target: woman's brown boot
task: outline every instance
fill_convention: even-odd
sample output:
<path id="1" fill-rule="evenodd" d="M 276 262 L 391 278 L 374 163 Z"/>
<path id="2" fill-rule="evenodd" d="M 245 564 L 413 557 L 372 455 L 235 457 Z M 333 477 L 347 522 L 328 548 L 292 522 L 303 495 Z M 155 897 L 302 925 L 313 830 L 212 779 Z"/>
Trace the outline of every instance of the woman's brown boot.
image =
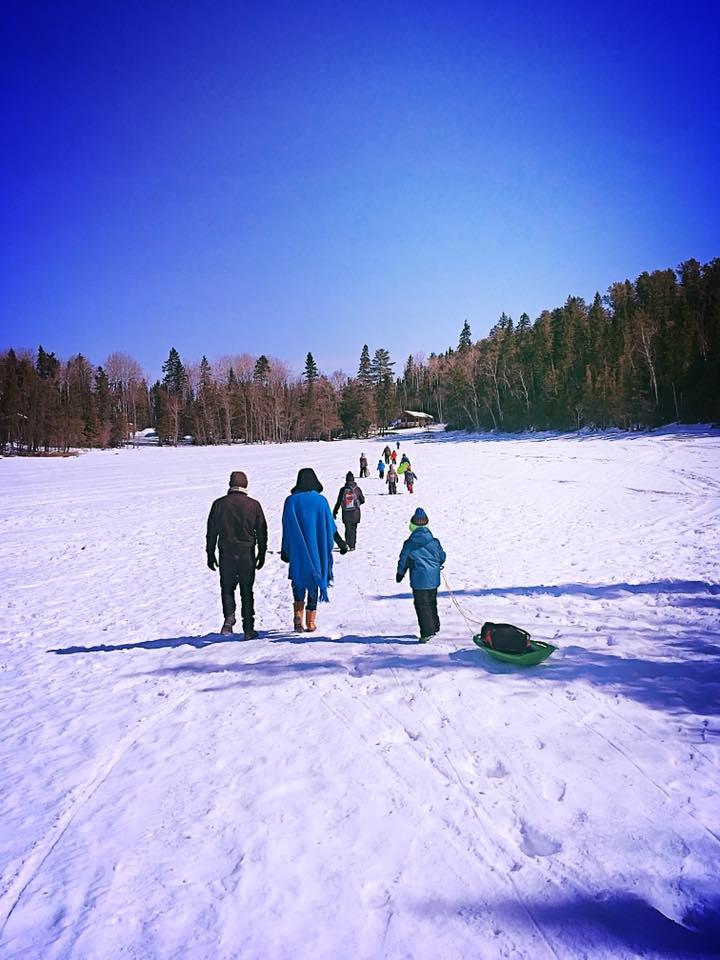
<path id="1" fill-rule="evenodd" d="M 316 611 L 307 609 L 306 614 L 306 626 L 305 628 L 307 632 L 314 632 L 316 629 Z"/>
<path id="2" fill-rule="evenodd" d="M 304 601 L 294 601 L 293 607 L 294 617 L 294 632 L 304 632 L 303 623 Z"/>

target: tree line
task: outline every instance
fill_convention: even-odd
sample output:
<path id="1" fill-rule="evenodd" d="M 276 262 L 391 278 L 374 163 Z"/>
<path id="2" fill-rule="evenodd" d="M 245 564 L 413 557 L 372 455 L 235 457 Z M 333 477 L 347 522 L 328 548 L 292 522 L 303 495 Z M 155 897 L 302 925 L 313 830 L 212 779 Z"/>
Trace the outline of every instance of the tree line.
<path id="1" fill-rule="evenodd" d="M 405 409 L 420 409 L 454 429 L 504 431 L 652 426 L 667 422 L 720 422 L 720 258 L 703 265 L 695 260 L 613 284 L 603 297 L 597 292 L 590 304 L 571 296 L 562 307 L 542 311 L 533 323 L 525 312 L 516 322 L 504 313 L 486 337 L 474 342 L 466 320 L 456 347 L 439 354 L 409 356 L 401 375 L 397 375 L 387 349 L 362 347 L 356 375 L 323 374 L 309 351 L 302 374 L 296 377 L 281 359 L 243 354 L 185 364 L 173 347 L 162 367 L 162 378 L 150 384 L 135 359 L 115 351 L 98 367 L 80 353 L 63 361 L 40 346 L 36 353 L 8 350 L 0 354 L 0 450 L 22 452 L 66 451 L 75 447 L 116 447 L 124 444 L 138 431 L 153 427 L 161 444 L 176 444 L 186 438 L 197 444 L 276 442 L 366 435 L 386 428 Z"/>

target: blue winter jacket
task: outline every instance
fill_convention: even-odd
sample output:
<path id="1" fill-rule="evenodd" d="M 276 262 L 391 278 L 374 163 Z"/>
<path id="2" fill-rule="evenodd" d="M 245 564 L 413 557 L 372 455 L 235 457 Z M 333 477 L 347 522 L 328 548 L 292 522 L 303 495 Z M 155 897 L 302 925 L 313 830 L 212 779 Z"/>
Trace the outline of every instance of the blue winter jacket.
<path id="1" fill-rule="evenodd" d="M 437 588 L 440 584 L 440 569 L 446 559 L 446 555 L 440 543 L 432 534 L 426 525 L 416 529 L 405 542 L 400 553 L 397 570 L 397 575 L 402 578 L 406 571 L 410 569 L 410 584 L 413 589 L 430 589 Z"/>
<path id="2" fill-rule="evenodd" d="M 321 601 L 328 601 L 327 589 L 333 579 L 333 538 L 337 528 L 326 498 L 314 490 L 291 494 L 285 501 L 282 520 L 282 554 L 289 559 L 289 578 L 296 587 L 312 591 L 319 590 Z"/>

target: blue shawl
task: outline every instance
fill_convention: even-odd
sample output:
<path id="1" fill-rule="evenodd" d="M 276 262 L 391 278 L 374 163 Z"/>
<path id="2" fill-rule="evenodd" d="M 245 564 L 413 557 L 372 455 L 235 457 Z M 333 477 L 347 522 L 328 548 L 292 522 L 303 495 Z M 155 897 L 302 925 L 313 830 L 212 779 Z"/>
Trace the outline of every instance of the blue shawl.
<path id="1" fill-rule="evenodd" d="M 314 592 L 319 589 L 320 601 L 329 602 L 327 590 L 333 578 L 332 570 L 333 562 L 332 558 L 333 538 L 336 528 L 328 502 L 320 493 L 313 491 L 293 493 L 285 501 L 282 520 L 282 550 L 289 559 L 289 578 L 295 586 Z"/>

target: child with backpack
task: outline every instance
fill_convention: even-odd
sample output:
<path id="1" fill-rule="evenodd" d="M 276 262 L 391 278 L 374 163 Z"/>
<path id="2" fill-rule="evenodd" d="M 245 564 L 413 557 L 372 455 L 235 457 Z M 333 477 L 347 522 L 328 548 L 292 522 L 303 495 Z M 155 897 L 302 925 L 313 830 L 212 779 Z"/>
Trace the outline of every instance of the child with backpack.
<path id="1" fill-rule="evenodd" d="M 388 487 L 388 494 L 392 495 L 397 494 L 397 487 L 398 475 L 395 467 L 391 464 L 388 470 L 386 480 Z"/>
<path id="2" fill-rule="evenodd" d="M 411 518 L 409 526 L 411 534 L 403 545 L 399 558 L 396 576 L 396 583 L 402 582 L 405 574 L 409 569 L 415 609 L 418 620 L 421 643 L 425 643 L 440 630 L 440 624 L 437 608 L 437 590 L 440 584 L 440 571 L 447 557 L 440 543 L 432 534 L 428 527 L 428 516 L 422 508 L 418 507 Z"/>
<path id="3" fill-rule="evenodd" d="M 338 511 L 342 509 L 342 518 L 345 529 L 345 540 L 350 551 L 354 551 L 356 547 L 357 527 L 361 518 L 360 505 L 365 502 L 363 493 L 356 483 L 352 472 L 347 472 L 345 485 L 340 489 L 333 513 L 333 519 L 337 517 Z"/>
<path id="4" fill-rule="evenodd" d="M 413 492 L 414 483 L 417 478 L 417 476 L 414 472 L 409 464 L 404 472 L 404 480 L 408 493 L 412 494 Z"/>

